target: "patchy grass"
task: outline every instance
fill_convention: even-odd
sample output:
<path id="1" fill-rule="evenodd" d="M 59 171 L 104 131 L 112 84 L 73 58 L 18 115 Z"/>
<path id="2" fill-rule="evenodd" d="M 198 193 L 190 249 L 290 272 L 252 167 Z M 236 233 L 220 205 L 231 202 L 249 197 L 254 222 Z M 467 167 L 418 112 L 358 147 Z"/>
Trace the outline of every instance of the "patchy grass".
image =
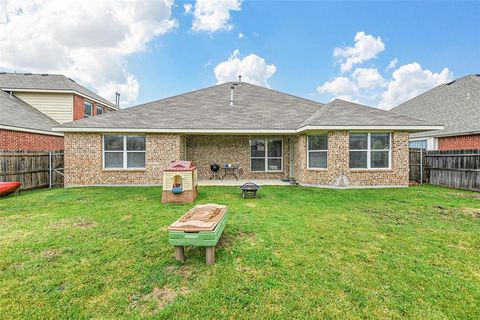
<path id="1" fill-rule="evenodd" d="M 223 318 L 241 319 L 270 318 L 480 318 L 480 197 L 475 193 L 431 186 L 421 186 L 404 189 L 335 190 L 295 187 L 263 187 L 259 199 L 242 200 L 238 187 L 202 187 L 196 203 L 214 202 L 230 206 L 226 230 L 217 248 L 216 264 L 210 268 L 204 264 L 204 251 L 200 248 L 187 248 L 185 264 L 174 261 L 173 248 L 167 242 L 166 227 L 193 205 L 161 205 L 160 200 L 161 188 L 88 188 L 43 190 L 0 199 L 0 318 L 104 318 L 158 318 L 162 319 Z"/>

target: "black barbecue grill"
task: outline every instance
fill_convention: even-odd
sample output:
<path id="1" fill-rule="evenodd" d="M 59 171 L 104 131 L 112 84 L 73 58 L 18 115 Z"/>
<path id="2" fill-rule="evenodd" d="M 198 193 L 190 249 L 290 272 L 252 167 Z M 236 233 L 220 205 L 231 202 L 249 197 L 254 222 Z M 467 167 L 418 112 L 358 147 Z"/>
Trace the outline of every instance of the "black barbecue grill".
<path id="1" fill-rule="evenodd" d="M 217 176 L 220 169 L 220 166 L 217 164 L 212 164 L 210 167 L 210 168 L 212 172 L 212 174 L 210 178 L 211 180 L 215 180 L 220 177 Z"/>

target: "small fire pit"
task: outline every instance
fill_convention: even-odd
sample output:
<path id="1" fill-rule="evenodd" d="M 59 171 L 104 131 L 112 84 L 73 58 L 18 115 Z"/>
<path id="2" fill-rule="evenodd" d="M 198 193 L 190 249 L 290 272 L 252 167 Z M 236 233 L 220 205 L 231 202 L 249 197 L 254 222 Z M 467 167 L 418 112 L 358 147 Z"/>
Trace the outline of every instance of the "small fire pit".
<path id="1" fill-rule="evenodd" d="M 256 198 L 258 189 L 261 187 L 252 182 L 247 182 L 240 187 L 242 191 L 242 198 Z"/>

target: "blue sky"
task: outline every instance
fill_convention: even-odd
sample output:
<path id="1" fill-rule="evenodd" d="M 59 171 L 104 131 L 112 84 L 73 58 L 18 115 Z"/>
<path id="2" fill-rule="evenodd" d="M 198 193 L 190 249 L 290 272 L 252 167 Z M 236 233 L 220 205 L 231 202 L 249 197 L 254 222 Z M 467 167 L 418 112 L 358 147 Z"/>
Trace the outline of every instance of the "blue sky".
<path id="1" fill-rule="evenodd" d="M 108 44 L 115 60 L 95 62 L 103 72 L 102 80 L 95 78 L 95 69 L 82 60 L 48 68 L 23 65 L 0 50 L 0 69 L 50 72 L 60 70 L 111 99 L 112 90 L 119 90 L 125 99 L 124 105 L 138 104 L 216 84 L 232 75 L 216 76 L 215 68 L 224 61 L 226 70 L 249 73 L 254 81 L 278 90 L 323 102 L 339 97 L 379 107 L 388 108 L 445 81 L 468 74 L 480 72 L 480 2 L 435 2 L 431 1 L 401 2 L 386 1 L 376 2 L 270 1 L 242 1 L 237 0 L 215 1 L 201 0 L 171 3 L 149 10 L 172 24 L 155 34 L 146 34 L 141 44 L 118 53 L 119 42 Z M 78 45 L 65 42 L 59 44 L 71 52 L 79 52 Z M 359 57 L 361 61 L 342 71 L 342 63 Z M 201 19 L 208 27 L 191 28 L 195 20 Z M 77 26 L 67 25 L 55 32 L 72 32 Z M 22 8 L 22 15 L 37 14 L 35 10 Z M 199 2 L 209 2 L 202 14 Z M 4 27 L 14 20 L 11 12 Z M 242 59 L 251 55 L 251 59 L 251 65 Z M 123 77 L 114 68 L 121 65 Z M 190 4 L 191 11 L 185 13 L 185 6 Z M 335 48 L 344 54 L 333 55 Z M 357 41 L 359 47 L 350 53 L 348 48 L 354 49 Z M 373 50 L 369 56 L 361 50 Z M 361 31 L 360 41 L 353 40 Z M 2 38 L 2 27 L 0 14 L 0 38 Z M 147 17 L 130 17 L 134 21 Z M 387 71 L 386 68 L 392 61 L 396 61 Z M 82 28 L 77 34 L 87 33 Z M 220 19 L 219 24 L 212 23 L 216 19 Z M 60 42 L 56 36 L 51 41 Z M 58 5 L 50 10 L 58 10 Z M 118 25 L 119 30 L 126 26 Z"/>

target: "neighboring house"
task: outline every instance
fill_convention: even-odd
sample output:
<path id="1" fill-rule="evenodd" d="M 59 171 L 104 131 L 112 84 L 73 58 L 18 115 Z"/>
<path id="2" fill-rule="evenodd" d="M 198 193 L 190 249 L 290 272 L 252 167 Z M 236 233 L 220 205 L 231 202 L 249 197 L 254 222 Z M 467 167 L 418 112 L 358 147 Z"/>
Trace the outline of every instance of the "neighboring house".
<path id="1" fill-rule="evenodd" d="M 59 132 L 52 132 L 52 127 L 60 125 L 59 123 L 49 117 L 18 98 L 5 92 L 0 89 L 0 149 L 13 150 L 23 150 L 40 151 L 59 150 L 63 149 L 63 134 Z"/>
<path id="2" fill-rule="evenodd" d="M 53 130 L 65 133 L 65 186 L 90 185 L 158 185 L 162 183 L 162 172 L 173 159 L 193 160 L 197 167 L 199 179 L 207 179 L 211 176 L 210 165 L 230 163 L 238 165 L 241 177 L 245 179 L 276 179 L 293 177 L 302 185 L 346 186 L 408 186 L 408 135 L 412 132 L 440 129 L 444 127 L 405 116 L 336 99 L 327 105 L 246 83 L 226 83 L 103 115 L 102 117 L 86 119 L 62 125 Z"/>
<path id="3" fill-rule="evenodd" d="M 119 109 L 115 105 L 63 75 L 0 72 L 0 91 L 1 95 L 0 102 L 0 149 L 46 150 L 63 149 L 63 134 L 58 132 L 52 132 L 52 126 L 101 114 Z M 23 114 L 30 114 L 30 118 L 23 118 Z"/>
<path id="4" fill-rule="evenodd" d="M 90 185 L 158 185 L 162 183 L 162 172 L 173 159 L 193 160 L 197 167 L 199 179 L 207 179 L 211 176 L 210 165 L 230 163 L 239 165 L 243 179 L 276 179 L 294 177 L 301 185 L 347 186 L 408 186 L 408 133 L 413 132 L 440 129 L 444 127 L 405 116 L 336 99 L 326 105 L 247 83 L 226 83 L 107 114 L 101 117 L 86 119 L 63 125 L 53 130 L 65 133 L 65 186 Z"/>
<path id="5" fill-rule="evenodd" d="M 480 74 L 463 77 L 445 84 L 440 85 L 392 109 L 393 112 L 438 123 L 443 123 L 445 128 L 443 130 L 414 133 L 410 134 L 410 147 L 423 148 L 430 150 L 478 149 L 480 149 Z"/>

